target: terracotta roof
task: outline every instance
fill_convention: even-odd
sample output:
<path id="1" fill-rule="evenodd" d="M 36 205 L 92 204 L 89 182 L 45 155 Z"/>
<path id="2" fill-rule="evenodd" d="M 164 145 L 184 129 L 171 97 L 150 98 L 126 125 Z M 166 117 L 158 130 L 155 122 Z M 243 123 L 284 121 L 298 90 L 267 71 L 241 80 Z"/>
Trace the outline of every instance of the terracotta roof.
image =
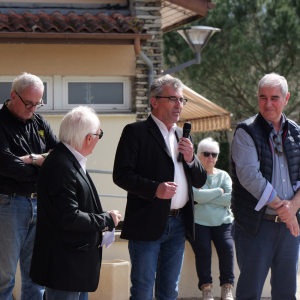
<path id="1" fill-rule="evenodd" d="M 16 14 L 12 9 L 5 14 L 0 14 L 0 31 L 19 32 L 41 32 L 88 33 L 146 33 L 146 28 L 143 27 L 143 22 L 130 15 L 124 16 L 116 12 L 109 16 L 102 12 L 100 12 L 95 16 L 88 12 L 84 12 L 81 16 L 74 13 L 75 12 L 70 12 L 66 15 L 62 15 L 59 11 L 54 12 L 50 15 L 41 10 L 36 15 L 27 10 L 20 14 Z"/>

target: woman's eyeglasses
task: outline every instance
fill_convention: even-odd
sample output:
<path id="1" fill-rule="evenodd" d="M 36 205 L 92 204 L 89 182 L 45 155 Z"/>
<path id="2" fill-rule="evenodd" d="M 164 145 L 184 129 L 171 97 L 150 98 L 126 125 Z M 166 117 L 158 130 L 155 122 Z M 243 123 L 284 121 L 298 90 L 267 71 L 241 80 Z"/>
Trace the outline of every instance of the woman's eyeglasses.
<path id="1" fill-rule="evenodd" d="M 275 153 L 279 156 L 281 156 L 283 153 L 283 149 L 281 143 L 281 139 L 280 135 L 273 135 L 273 141 L 277 144 L 275 148 Z"/>
<path id="2" fill-rule="evenodd" d="M 218 155 L 218 153 L 212 152 L 208 152 L 206 151 L 201 153 L 205 154 L 204 155 L 204 157 L 209 157 L 210 155 L 214 158 L 216 158 Z"/>

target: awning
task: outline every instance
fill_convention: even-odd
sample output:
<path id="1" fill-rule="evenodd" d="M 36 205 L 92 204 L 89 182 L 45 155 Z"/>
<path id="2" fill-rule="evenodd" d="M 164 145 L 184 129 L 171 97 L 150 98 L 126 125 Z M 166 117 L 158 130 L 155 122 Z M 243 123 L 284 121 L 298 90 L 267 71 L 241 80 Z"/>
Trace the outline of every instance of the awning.
<path id="1" fill-rule="evenodd" d="M 162 27 L 163 33 L 165 33 L 202 18 L 206 18 L 208 10 L 213 9 L 217 4 L 210 2 L 214 0 L 162 0 L 162 7 L 161 11 L 162 21 Z"/>
<path id="2" fill-rule="evenodd" d="M 185 122 L 190 122 L 192 125 L 192 132 L 199 132 L 216 131 L 230 129 L 231 119 L 230 112 L 215 104 L 186 86 L 184 86 L 183 92 L 183 96 L 188 99 L 187 103 L 183 108 L 179 122 L 176 124 L 182 128 Z"/>

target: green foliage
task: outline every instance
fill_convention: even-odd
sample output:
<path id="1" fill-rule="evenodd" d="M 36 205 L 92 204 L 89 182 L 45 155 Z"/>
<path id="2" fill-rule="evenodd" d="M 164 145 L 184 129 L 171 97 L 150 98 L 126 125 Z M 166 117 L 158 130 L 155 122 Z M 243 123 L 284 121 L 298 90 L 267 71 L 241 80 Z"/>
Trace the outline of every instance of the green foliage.
<path id="1" fill-rule="evenodd" d="M 230 158 L 229 154 L 230 150 L 229 143 L 227 142 L 222 142 L 219 144 L 220 148 L 220 153 L 216 164 L 216 168 L 223 170 L 230 174 Z"/>
<path id="2" fill-rule="evenodd" d="M 233 113 L 234 120 L 248 117 L 258 112 L 258 103 L 256 94 L 258 81 L 267 73 L 275 72 L 283 76 L 287 79 L 291 96 L 289 103 L 284 112 L 296 121 L 300 121 L 300 116 L 297 110 L 300 100 L 300 0 L 241 0 L 237 1 L 229 0 L 216 0 L 217 6 L 209 12 L 208 17 L 188 25 L 202 25 L 220 28 L 221 32 L 214 35 L 201 54 L 201 64 L 191 66 L 173 75 L 182 79 L 186 84 L 205 97 Z M 166 69 L 188 61 L 194 58 L 194 54 L 177 32 L 170 32 L 163 35 L 164 43 L 164 56 Z"/>

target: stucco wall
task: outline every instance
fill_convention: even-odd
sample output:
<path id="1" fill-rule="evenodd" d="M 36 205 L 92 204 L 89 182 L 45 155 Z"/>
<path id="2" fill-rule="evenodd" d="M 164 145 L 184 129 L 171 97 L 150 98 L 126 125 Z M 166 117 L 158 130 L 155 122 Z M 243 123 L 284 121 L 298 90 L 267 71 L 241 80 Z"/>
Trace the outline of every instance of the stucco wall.
<path id="1" fill-rule="evenodd" d="M 0 44 L 0 55 L 1 75 L 8 75 L 19 74 L 25 71 L 34 74 L 43 76 L 58 75 L 65 76 L 69 75 L 80 76 L 135 76 L 135 56 L 134 47 L 129 45 L 62 45 L 28 44 Z"/>

